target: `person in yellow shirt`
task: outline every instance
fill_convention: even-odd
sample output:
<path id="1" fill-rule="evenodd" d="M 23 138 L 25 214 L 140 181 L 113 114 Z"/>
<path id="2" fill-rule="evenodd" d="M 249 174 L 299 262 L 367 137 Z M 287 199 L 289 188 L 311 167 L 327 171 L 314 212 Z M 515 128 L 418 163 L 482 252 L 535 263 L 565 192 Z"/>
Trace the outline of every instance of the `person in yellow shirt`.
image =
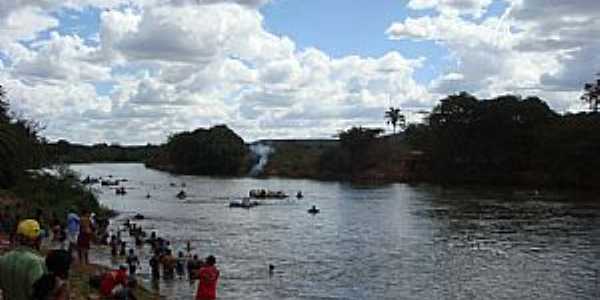
<path id="1" fill-rule="evenodd" d="M 44 260 L 35 249 L 39 249 L 40 233 L 40 225 L 36 220 L 28 219 L 20 222 L 17 227 L 16 238 L 17 247 L 13 250 L 0 257 L 0 289 L 3 293 L 4 299 L 17 300 L 28 300 L 32 298 L 33 294 L 33 285 L 45 272 L 45 264 Z"/>

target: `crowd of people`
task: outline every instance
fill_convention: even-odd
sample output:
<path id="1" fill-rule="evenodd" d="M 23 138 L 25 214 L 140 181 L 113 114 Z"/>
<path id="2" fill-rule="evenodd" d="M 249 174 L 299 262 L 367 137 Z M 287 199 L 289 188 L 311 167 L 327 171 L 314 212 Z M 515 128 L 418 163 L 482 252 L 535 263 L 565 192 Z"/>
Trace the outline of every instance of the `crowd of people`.
<path id="1" fill-rule="evenodd" d="M 187 276 L 190 281 L 198 280 L 198 289 L 196 295 L 196 299 L 200 300 L 211 299 L 215 299 L 217 282 L 219 277 L 219 272 L 215 265 L 217 259 L 211 255 L 202 260 L 196 254 L 191 254 L 191 244 L 188 240 L 186 244 L 186 254 L 182 251 L 178 251 L 176 256 L 171 244 L 168 240 L 159 236 L 153 231 L 148 235 L 141 226 L 126 220 L 123 227 L 128 232 L 137 249 L 145 244 L 149 244 L 152 254 L 147 262 L 150 268 L 151 279 L 156 282 L 162 278 L 164 280 L 172 280 L 176 278 L 182 279 Z M 111 248 L 111 253 L 113 257 L 124 256 L 126 264 L 121 269 L 128 270 L 130 276 L 135 276 L 141 263 L 133 247 L 128 250 L 126 255 L 127 242 L 121 236 L 121 230 L 117 230 L 117 232 L 109 237 L 108 243 Z"/>
<path id="2" fill-rule="evenodd" d="M 71 266 L 73 262 L 83 265 L 89 264 L 89 249 L 93 242 L 109 245 L 113 256 L 124 257 L 124 264 L 118 268 L 90 278 L 90 284 L 98 289 L 104 299 L 136 299 L 134 291 L 137 284 L 136 275 L 141 264 L 134 248 L 127 249 L 127 243 L 121 236 L 120 230 L 115 234 L 108 234 L 108 220 L 97 220 L 92 213 L 84 211 L 80 216 L 74 210 L 69 213 L 64 223 L 52 216 L 46 221 L 41 214 L 36 214 L 37 218 L 19 220 L 20 214 L 5 210 L 0 213 L 0 230 L 9 242 L 6 251 L 0 258 L 0 300 L 64 300 L 70 297 L 68 279 Z M 125 225 L 137 248 L 149 243 L 153 253 L 148 262 L 152 280 L 182 278 L 187 274 L 189 280 L 198 280 L 197 300 L 215 299 L 219 270 L 215 267 L 216 259 L 212 255 L 203 260 L 191 254 L 191 244 L 187 243 L 187 256 L 180 250 L 175 257 L 169 241 L 152 232 L 148 238 L 142 227 L 127 221 Z M 45 257 L 40 253 L 46 253 Z"/>

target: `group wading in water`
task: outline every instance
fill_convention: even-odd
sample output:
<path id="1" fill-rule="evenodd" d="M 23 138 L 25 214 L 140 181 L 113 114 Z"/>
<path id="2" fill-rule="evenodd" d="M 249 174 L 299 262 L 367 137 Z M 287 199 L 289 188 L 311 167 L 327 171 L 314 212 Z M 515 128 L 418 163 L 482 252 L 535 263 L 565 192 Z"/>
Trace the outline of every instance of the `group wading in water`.
<path id="1" fill-rule="evenodd" d="M 65 300 L 70 299 L 69 273 L 73 265 L 90 265 L 89 249 L 93 243 L 109 246 L 111 254 L 115 259 L 123 259 L 123 264 L 117 269 L 90 276 L 89 284 L 104 299 L 137 299 L 134 290 L 138 284 L 136 276 L 142 263 L 136 254 L 134 247 L 127 248 L 127 242 L 122 238 L 120 229 L 114 235 L 108 232 L 109 221 L 97 219 L 94 214 L 84 210 L 79 214 L 72 208 L 63 222 L 53 215 L 46 219 L 39 210 L 34 214 L 34 218 L 21 219 L 22 211 L 18 205 L 0 211 L 0 254 L 0 300 Z M 169 241 L 152 232 L 148 238 L 142 227 L 127 221 L 123 225 L 133 239 L 135 248 L 148 244 L 152 250 L 152 255 L 148 261 L 152 281 L 180 279 L 187 278 L 191 283 L 198 282 L 195 299 L 200 300 L 216 299 L 216 289 L 220 273 L 216 266 L 216 259 L 212 254 L 201 260 L 197 254 L 191 254 L 191 242 L 186 243 L 186 254 L 181 251 L 175 254 Z"/>

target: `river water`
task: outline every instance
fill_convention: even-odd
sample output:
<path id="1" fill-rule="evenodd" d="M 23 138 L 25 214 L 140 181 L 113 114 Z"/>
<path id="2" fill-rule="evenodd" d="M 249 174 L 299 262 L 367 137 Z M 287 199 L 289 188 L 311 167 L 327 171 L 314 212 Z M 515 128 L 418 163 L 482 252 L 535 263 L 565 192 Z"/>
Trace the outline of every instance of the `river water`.
<path id="1" fill-rule="evenodd" d="M 71 166 L 82 175 L 127 178 L 128 195 L 118 197 L 110 188 L 97 186 L 101 203 L 121 213 L 112 223 L 117 224 L 137 213 L 145 215 L 146 219 L 138 222 L 145 229 L 154 230 L 171 241 L 175 249 L 184 249 L 186 241 L 191 241 L 194 252 L 202 256 L 215 254 L 221 274 L 218 291 L 218 299 L 600 299 L 600 199 L 596 196 L 577 197 L 555 193 L 474 188 L 442 188 L 437 186 L 396 184 L 374 187 L 357 187 L 343 183 L 282 179 L 224 178 L 179 176 L 148 169 L 140 164 L 86 164 Z M 293 195 L 300 189 L 306 197 L 302 199 L 272 200 L 250 210 L 227 207 L 230 199 L 239 199 L 255 188 L 282 190 Z M 184 280 L 160 281 L 156 287 L 166 299 L 193 299 L 195 286 Z M 136 249 L 142 258 L 141 278 L 148 284 L 148 248 Z M 117 265 L 120 261 L 111 260 L 107 249 L 99 249 L 95 258 L 103 263 Z M 175 196 L 183 188 L 189 196 L 186 200 L 179 200 Z M 314 216 L 306 212 L 314 204 L 322 211 Z M 275 272 L 269 275 L 268 264 L 275 265 Z"/>

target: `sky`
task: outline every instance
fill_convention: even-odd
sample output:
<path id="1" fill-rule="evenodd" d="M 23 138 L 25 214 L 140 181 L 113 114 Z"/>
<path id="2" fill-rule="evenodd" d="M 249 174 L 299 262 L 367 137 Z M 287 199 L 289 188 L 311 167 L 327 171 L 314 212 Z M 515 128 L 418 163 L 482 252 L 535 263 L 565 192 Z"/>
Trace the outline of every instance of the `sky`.
<path id="1" fill-rule="evenodd" d="M 600 70 L 600 1 L 593 0 L 203 0 L 1 0 L 0 5 L 0 84 L 7 90 L 13 113 L 36 121 L 43 126 L 43 136 L 52 141 L 63 139 L 84 144 L 105 143 L 133 144 L 162 143 L 172 133 L 225 123 L 248 142 L 265 138 L 327 138 L 351 126 L 385 127 L 384 112 L 389 106 L 400 107 L 411 122 L 418 122 L 422 111 L 428 111 L 446 95 L 466 91 L 484 99 L 510 93 L 526 96 L 539 96 L 558 112 L 576 111 L 586 109 L 579 99 L 584 82 L 593 81 Z"/>

